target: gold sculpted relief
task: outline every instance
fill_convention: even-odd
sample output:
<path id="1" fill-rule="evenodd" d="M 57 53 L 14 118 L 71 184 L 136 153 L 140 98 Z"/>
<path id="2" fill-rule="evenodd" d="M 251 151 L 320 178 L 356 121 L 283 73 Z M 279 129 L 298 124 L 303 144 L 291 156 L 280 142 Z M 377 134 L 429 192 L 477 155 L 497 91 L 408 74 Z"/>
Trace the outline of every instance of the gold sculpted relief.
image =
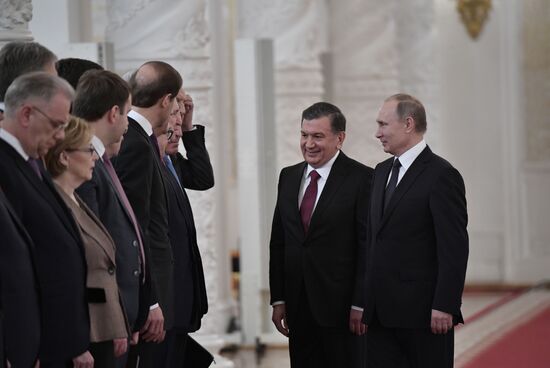
<path id="1" fill-rule="evenodd" d="M 461 16 L 462 21 L 466 27 L 469 34 L 473 39 L 477 39 L 488 17 L 489 12 L 491 8 L 491 0 L 458 0 L 457 5 L 457 9 Z"/>

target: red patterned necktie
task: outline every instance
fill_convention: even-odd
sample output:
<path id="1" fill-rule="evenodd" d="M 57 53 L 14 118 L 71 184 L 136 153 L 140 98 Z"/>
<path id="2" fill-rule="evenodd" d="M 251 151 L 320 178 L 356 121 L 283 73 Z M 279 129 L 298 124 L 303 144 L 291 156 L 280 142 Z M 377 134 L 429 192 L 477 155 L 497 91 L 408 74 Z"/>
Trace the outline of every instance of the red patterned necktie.
<path id="1" fill-rule="evenodd" d="M 310 178 L 310 182 L 305 192 L 300 206 L 300 210 L 301 218 L 305 233 L 307 234 L 312 214 L 315 204 L 317 196 L 318 190 L 317 182 L 320 177 L 320 175 L 314 170 L 309 173 Z"/>

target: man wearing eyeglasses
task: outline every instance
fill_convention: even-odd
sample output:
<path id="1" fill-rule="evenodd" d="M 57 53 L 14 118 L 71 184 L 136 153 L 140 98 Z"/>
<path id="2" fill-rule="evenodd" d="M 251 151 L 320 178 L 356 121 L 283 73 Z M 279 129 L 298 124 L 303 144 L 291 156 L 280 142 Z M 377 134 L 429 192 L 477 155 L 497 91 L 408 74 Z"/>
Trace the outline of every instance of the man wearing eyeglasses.
<path id="1" fill-rule="evenodd" d="M 168 331 L 161 347 L 160 358 L 157 363 L 159 368 L 183 367 L 189 332 L 194 332 L 200 328 L 201 320 L 208 308 L 205 283 L 200 253 L 197 242 L 197 235 L 191 205 L 185 189 L 204 190 L 212 188 L 214 184 L 213 170 L 205 143 L 204 134 L 205 128 L 201 125 L 192 125 L 194 105 L 191 97 L 182 89 L 177 96 L 169 121 L 168 133 L 164 139 L 165 144 L 161 145 L 164 164 L 163 174 L 167 185 L 169 232 L 174 260 L 174 327 Z M 182 136 L 187 155 L 187 159 L 177 151 Z"/>
<path id="2" fill-rule="evenodd" d="M 0 186 L 34 243 L 33 253 L 40 290 L 41 325 L 41 343 L 39 356 L 41 367 L 64 367 L 68 365 L 83 366 L 93 363 L 88 361 L 89 323 L 85 284 L 86 280 L 86 265 L 82 241 L 73 219 L 54 188 L 50 177 L 43 167 L 39 158 L 58 141 L 64 138 L 64 127 L 69 118 L 69 108 L 75 92 L 66 81 L 45 72 L 33 72 L 18 77 L 7 90 L 5 101 L 5 117 L 0 135 Z M 2 301 L 10 304 L 11 299 Z"/>

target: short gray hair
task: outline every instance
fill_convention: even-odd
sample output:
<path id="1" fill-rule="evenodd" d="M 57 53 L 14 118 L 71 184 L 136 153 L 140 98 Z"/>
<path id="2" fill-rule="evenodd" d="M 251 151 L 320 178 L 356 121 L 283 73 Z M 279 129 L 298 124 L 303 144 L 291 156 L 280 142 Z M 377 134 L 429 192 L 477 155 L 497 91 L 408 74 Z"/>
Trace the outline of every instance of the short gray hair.
<path id="1" fill-rule="evenodd" d="M 5 98 L 5 112 L 6 117 L 13 117 L 13 115 L 18 108 L 30 99 L 40 99 L 47 103 L 56 95 L 61 92 L 64 95 L 72 102 L 75 92 L 69 83 L 63 79 L 45 72 L 31 72 L 18 77 L 14 81 L 7 90 Z"/>

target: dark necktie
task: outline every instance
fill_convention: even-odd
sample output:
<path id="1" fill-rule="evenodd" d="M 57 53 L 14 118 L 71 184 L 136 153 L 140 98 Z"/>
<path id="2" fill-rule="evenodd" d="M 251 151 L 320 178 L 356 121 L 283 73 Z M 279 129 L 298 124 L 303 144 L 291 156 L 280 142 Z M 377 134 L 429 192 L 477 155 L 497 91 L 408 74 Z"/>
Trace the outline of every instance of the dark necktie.
<path id="1" fill-rule="evenodd" d="M 142 239 L 139 229 L 138 223 L 131 205 L 125 193 L 121 183 L 111 162 L 105 153 L 103 156 L 103 161 L 106 169 L 116 189 L 118 194 L 131 218 L 138 239 L 140 250 L 141 255 L 140 260 L 142 264 L 142 270 L 145 277 L 145 258 Z"/>
<path id="2" fill-rule="evenodd" d="M 314 170 L 309 174 L 310 178 L 310 182 L 305 192 L 300 206 L 300 210 L 301 218 L 305 233 L 307 234 L 312 214 L 315 204 L 317 196 L 318 190 L 317 182 L 320 177 L 320 175 Z"/>
<path id="3" fill-rule="evenodd" d="M 152 134 L 149 136 L 150 140 L 155 148 L 155 149 L 157 153 L 158 157 L 160 157 L 160 150 L 157 137 L 153 134 Z"/>
<path id="4" fill-rule="evenodd" d="M 30 158 L 29 157 L 28 162 L 29 164 L 40 180 L 44 180 L 43 179 L 40 169 L 40 164 L 38 163 L 38 159 Z"/>
<path id="5" fill-rule="evenodd" d="M 401 165 L 400 161 L 396 158 L 394 161 L 390 179 L 385 191 L 384 200 L 384 210 L 385 210 L 396 188 L 398 180 L 399 172 Z"/>
<path id="6" fill-rule="evenodd" d="M 181 183 L 170 158 L 167 154 L 163 158 L 163 160 L 166 166 L 175 178 L 181 188 Z"/>

